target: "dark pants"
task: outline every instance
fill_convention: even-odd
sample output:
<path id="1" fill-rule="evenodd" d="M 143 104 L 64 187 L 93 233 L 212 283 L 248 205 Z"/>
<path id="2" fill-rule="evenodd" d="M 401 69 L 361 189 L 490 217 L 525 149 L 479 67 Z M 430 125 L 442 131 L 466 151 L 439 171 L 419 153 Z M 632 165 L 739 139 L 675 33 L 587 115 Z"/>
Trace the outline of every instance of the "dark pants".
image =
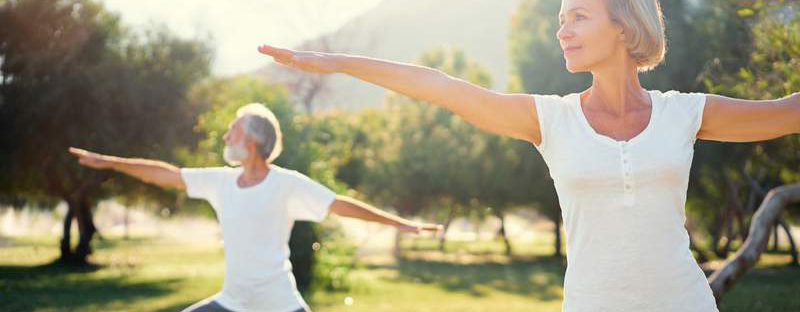
<path id="1" fill-rule="evenodd" d="M 182 312 L 234 312 L 227 309 L 222 306 L 215 301 L 207 299 L 196 303 L 189 307 L 183 310 Z M 291 312 L 310 312 L 310 310 L 308 311 L 303 308 Z"/>

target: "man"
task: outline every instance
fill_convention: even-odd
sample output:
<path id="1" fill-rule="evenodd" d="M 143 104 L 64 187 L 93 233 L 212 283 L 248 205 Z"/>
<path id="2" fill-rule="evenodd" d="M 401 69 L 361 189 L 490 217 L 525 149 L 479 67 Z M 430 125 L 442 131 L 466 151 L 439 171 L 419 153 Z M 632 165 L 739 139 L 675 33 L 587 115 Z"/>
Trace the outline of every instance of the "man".
<path id="1" fill-rule="evenodd" d="M 297 220 L 322 221 L 329 211 L 338 215 L 372 221 L 394 226 L 405 232 L 438 231 L 441 226 L 432 224 L 419 224 L 387 213 L 348 197 L 337 195 L 327 188 L 299 173 L 276 166 L 271 163 L 282 151 L 281 131 L 277 120 L 271 111 L 261 104 L 250 104 L 240 108 L 224 137 L 225 143 L 224 158 L 232 167 L 202 168 L 179 168 L 167 163 L 154 160 L 123 158 L 98 154 L 71 147 L 70 152 L 79 158 L 80 164 L 97 169 L 112 169 L 165 188 L 185 189 L 189 197 L 206 199 L 215 210 L 222 229 L 226 262 L 224 285 L 219 293 L 184 310 L 184 312 L 233 311 L 273 311 L 277 312 L 310 311 L 297 290 L 291 271 L 288 242 L 293 222 Z"/>

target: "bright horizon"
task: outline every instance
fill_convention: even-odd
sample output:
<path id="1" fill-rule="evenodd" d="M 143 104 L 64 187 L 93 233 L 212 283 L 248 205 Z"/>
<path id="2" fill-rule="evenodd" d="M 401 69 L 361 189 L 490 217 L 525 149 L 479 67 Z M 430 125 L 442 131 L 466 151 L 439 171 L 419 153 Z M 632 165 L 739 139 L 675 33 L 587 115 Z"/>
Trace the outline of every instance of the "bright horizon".
<path id="1" fill-rule="evenodd" d="M 214 56 L 211 66 L 214 75 L 231 75 L 248 72 L 268 64 L 270 61 L 256 52 L 256 46 L 266 43 L 278 46 L 291 47 L 325 33 L 334 31 L 352 19 L 377 6 L 383 0 L 304 0 L 288 1 L 266 0 L 229 0 L 225 1 L 207 0 L 172 0 L 168 1 L 146 0 L 133 1 L 127 0 L 102 0 L 107 10 L 120 14 L 123 24 L 137 31 L 144 30 L 153 25 L 161 24 L 177 35 L 183 38 L 204 38 L 211 37 L 211 45 L 214 50 Z"/>

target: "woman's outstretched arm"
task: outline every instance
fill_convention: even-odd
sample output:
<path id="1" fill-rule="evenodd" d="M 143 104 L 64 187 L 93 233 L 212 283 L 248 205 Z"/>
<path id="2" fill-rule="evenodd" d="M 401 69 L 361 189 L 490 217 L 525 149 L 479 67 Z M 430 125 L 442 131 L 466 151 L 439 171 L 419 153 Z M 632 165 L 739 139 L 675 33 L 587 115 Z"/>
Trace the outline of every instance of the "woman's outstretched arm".
<path id="1" fill-rule="evenodd" d="M 780 99 L 758 101 L 744 100 L 715 95 L 707 95 L 701 126 L 697 136 L 702 139 L 727 142 L 750 142 L 767 140 L 791 134 L 800 133 L 800 92 Z"/>
<path id="2" fill-rule="evenodd" d="M 427 67 L 350 55 L 290 50 L 263 45 L 259 48 L 259 52 L 271 56 L 278 62 L 289 67 L 309 72 L 322 74 L 341 73 L 375 84 L 396 92 L 446 108 L 473 124 L 486 131 L 527 141 L 538 144 L 541 136 L 533 96 L 521 94 L 505 94 L 492 91 L 448 75 L 438 70 Z"/>

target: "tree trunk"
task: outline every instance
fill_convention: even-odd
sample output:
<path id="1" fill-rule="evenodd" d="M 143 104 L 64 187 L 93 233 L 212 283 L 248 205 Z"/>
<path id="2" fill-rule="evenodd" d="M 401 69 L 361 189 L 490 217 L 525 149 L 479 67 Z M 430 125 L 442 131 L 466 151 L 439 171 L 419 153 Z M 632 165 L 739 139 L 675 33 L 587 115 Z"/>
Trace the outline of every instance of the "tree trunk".
<path id="1" fill-rule="evenodd" d="M 690 250 L 696 251 L 697 255 L 697 261 L 701 264 L 706 263 L 710 260 L 709 259 L 705 252 L 698 247 L 696 243 L 695 243 L 690 231 L 689 232 L 687 228 L 687 234 L 689 238 L 690 246 Z"/>
<path id="2" fill-rule="evenodd" d="M 792 259 L 792 265 L 796 266 L 800 266 L 800 261 L 798 261 L 798 252 L 791 231 L 790 227 L 783 217 L 778 220 L 778 224 L 782 227 L 786 234 L 789 244 L 789 249 Z M 777 240 L 777 234 L 776 236 L 776 242 Z"/>
<path id="3" fill-rule="evenodd" d="M 124 232 L 123 239 L 128 241 L 129 237 L 129 206 L 125 204 L 124 211 L 123 219 L 124 225 Z"/>
<path id="4" fill-rule="evenodd" d="M 78 222 L 79 232 L 79 240 L 75 250 L 75 259 L 78 264 L 86 264 L 88 255 L 92 253 L 91 244 L 91 240 L 96 232 L 96 228 L 93 222 L 93 218 L 90 204 L 85 196 L 81 195 L 79 198 L 76 213 L 76 218 Z"/>
<path id="5" fill-rule="evenodd" d="M 797 183 L 778 187 L 770 191 L 754 215 L 751 222 L 748 237 L 733 258 L 726 260 L 722 267 L 709 277 L 709 284 L 718 303 L 723 296 L 735 284 L 737 280 L 756 264 L 759 257 L 767 246 L 772 226 L 777 220 L 785 206 L 790 203 L 800 201 L 800 183 Z"/>
<path id="6" fill-rule="evenodd" d="M 68 202 L 68 209 L 64 218 L 63 223 L 63 231 L 62 238 L 60 244 L 60 251 L 61 253 L 59 261 L 64 262 L 71 262 L 73 256 L 71 248 L 71 229 L 72 221 L 74 217 L 74 209 L 76 209 L 74 205 Z"/>
<path id="7" fill-rule="evenodd" d="M 721 213 L 717 215 L 714 226 L 712 227 L 713 231 L 711 231 L 711 249 L 716 256 L 720 258 L 727 258 L 720 248 L 720 241 L 724 236 L 723 232 L 728 222 L 729 214 L 729 206 L 723 206 Z"/>
<path id="8" fill-rule="evenodd" d="M 561 226 L 561 220 L 560 215 L 553 220 L 555 226 L 554 230 L 555 238 L 555 251 L 554 256 L 557 257 L 562 257 L 562 247 Z"/>
<path id="9" fill-rule="evenodd" d="M 500 220 L 500 227 L 498 233 L 501 238 L 502 239 L 505 246 L 505 254 L 511 257 L 512 253 L 512 247 L 506 233 L 505 221 L 504 214 L 500 212 L 499 212 L 495 209 L 495 214 Z"/>
<path id="10" fill-rule="evenodd" d="M 773 240 L 772 251 L 778 251 L 779 249 L 779 240 L 778 234 L 779 236 L 779 231 L 778 224 L 776 223 L 773 228 Z"/>
<path id="11" fill-rule="evenodd" d="M 402 241 L 402 234 L 398 229 L 395 234 L 395 240 L 394 244 L 393 253 L 395 257 L 399 257 L 402 256 L 402 245 L 401 247 Z"/>
<path id="12" fill-rule="evenodd" d="M 439 239 L 439 249 L 441 252 L 445 252 L 445 248 L 446 236 L 447 231 L 452 222 L 455 218 L 456 214 L 456 208 L 452 207 L 448 216 L 448 217 L 443 226 L 443 230 Z"/>

